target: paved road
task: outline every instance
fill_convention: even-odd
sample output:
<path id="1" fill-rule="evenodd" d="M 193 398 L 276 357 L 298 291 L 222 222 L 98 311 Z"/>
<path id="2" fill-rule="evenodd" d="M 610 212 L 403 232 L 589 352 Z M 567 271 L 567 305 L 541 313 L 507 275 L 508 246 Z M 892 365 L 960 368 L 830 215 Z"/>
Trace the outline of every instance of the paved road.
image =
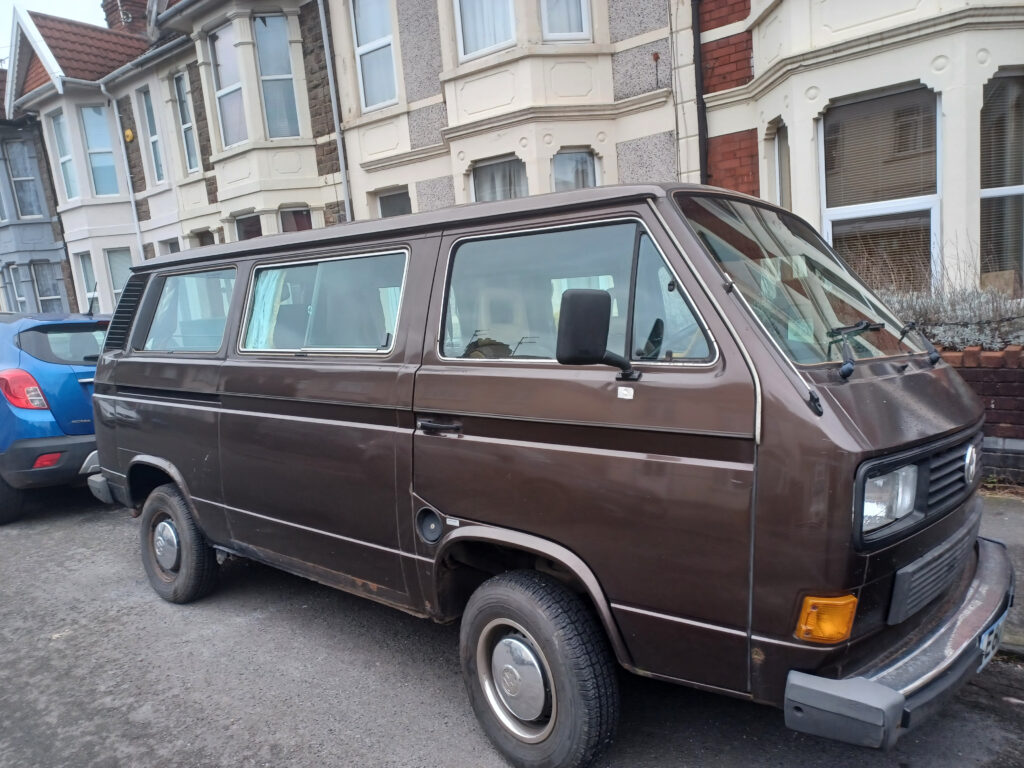
<path id="1" fill-rule="evenodd" d="M 457 660 L 457 628 L 438 626 L 252 563 L 232 561 L 224 570 L 220 591 L 194 606 L 173 606 L 158 599 L 148 586 L 137 553 L 138 524 L 125 511 L 97 506 L 84 492 L 50 493 L 41 511 L 0 531 L 0 764 L 3 768 L 253 766 L 498 768 L 504 764 L 479 732 L 463 691 Z M 841 745 L 786 731 L 778 710 L 623 675 L 623 715 L 619 739 L 601 766 L 633 768 L 663 766 L 878 766 L 888 768 L 932 768 L 972 766 L 1024 767 L 1024 664 L 998 659 L 944 711 L 886 754 Z"/>

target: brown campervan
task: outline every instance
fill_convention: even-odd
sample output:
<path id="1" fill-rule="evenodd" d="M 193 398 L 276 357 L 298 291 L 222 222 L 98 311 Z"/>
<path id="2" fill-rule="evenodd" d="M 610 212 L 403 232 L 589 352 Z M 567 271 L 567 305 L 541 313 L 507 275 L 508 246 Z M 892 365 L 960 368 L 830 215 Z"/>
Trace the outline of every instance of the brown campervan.
<path id="1" fill-rule="evenodd" d="M 188 251 L 136 266 L 113 318 L 96 374 L 94 410 L 102 473 L 89 480 L 96 494 L 140 513 L 142 560 L 152 586 L 164 599 L 185 604 L 208 593 L 225 556 L 247 557 L 444 623 L 461 618 L 461 660 L 470 701 L 489 739 L 516 766 L 582 766 L 613 739 L 617 717 L 617 668 L 782 707 L 788 727 L 875 748 L 889 746 L 990 660 L 1013 595 L 1013 572 L 1002 545 L 978 537 L 982 502 L 978 494 L 982 409 L 976 397 L 913 325 L 895 317 L 801 218 L 753 198 L 705 187 L 649 185 L 600 188 L 450 209 Z"/>

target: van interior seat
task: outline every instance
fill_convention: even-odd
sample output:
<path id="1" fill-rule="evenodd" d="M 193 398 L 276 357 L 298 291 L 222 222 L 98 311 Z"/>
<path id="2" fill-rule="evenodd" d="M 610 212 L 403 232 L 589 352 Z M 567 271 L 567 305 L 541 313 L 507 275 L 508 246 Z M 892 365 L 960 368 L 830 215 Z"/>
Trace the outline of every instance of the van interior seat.
<path id="1" fill-rule="evenodd" d="M 276 320 L 272 336 L 272 349 L 300 349 L 305 346 L 306 335 L 309 317 L 309 306 L 304 304 L 283 304 L 278 307 Z"/>

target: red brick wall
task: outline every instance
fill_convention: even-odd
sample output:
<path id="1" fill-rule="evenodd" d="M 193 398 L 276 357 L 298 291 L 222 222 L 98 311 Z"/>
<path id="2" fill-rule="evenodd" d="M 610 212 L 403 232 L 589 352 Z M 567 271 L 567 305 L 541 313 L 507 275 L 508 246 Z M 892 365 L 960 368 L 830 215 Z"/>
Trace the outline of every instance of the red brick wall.
<path id="1" fill-rule="evenodd" d="M 759 195 L 759 166 L 757 136 L 756 128 L 708 138 L 708 181 L 712 185 L 735 190 L 756 196 Z"/>
<path id="2" fill-rule="evenodd" d="M 705 93 L 711 93 L 746 84 L 753 78 L 752 59 L 752 35 L 749 31 L 734 35 L 712 42 L 701 45 L 702 68 Z"/>
<path id="3" fill-rule="evenodd" d="M 750 0 L 703 0 L 699 6 L 699 22 L 701 31 L 711 30 L 728 24 L 744 20 L 750 13 Z"/>
<path id="4" fill-rule="evenodd" d="M 943 351 L 943 357 L 949 364 L 953 365 L 979 396 L 986 410 L 985 435 L 992 437 L 1024 439 L 1024 368 L 1022 364 L 1022 347 L 1011 346 L 1001 351 L 984 351 L 977 347 L 969 347 L 962 352 Z"/>

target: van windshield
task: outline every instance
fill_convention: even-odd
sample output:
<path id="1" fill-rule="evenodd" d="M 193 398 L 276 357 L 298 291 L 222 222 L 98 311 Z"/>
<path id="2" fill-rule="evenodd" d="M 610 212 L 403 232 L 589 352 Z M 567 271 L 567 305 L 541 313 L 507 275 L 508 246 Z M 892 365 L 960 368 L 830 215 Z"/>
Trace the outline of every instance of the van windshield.
<path id="1" fill-rule="evenodd" d="M 842 339 L 848 340 L 855 358 L 862 359 L 891 356 L 924 351 L 912 333 L 901 339 L 903 324 L 849 270 L 810 226 L 795 216 L 770 207 L 714 195 L 677 193 L 673 199 L 711 256 L 735 284 L 769 334 L 796 364 L 815 364 L 842 360 Z"/>

